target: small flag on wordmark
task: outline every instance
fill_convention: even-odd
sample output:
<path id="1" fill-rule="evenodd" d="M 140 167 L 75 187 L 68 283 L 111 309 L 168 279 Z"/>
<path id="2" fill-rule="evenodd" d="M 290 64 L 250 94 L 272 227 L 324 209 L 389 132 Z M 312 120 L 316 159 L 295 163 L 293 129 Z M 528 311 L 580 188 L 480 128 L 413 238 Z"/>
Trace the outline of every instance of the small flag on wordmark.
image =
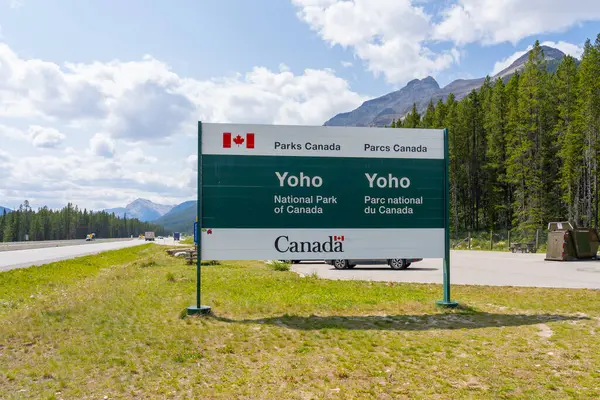
<path id="1" fill-rule="evenodd" d="M 239 147 L 243 145 L 246 148 L 254 148 L 255 139 L 254 137 L 254 133 L 246 133 L 244 137 L 239 134 L 232 138 L 232 134 L 229 132 L 224 132 L 223 135 L 223 148 L 231 148 L 233 143 Z"/>

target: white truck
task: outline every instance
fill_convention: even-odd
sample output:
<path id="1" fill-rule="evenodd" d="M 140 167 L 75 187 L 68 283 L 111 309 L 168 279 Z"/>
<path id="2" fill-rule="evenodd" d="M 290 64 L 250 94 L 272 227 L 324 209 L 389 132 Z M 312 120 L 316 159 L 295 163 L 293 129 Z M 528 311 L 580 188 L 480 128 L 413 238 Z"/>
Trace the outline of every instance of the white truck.
<path id="1" fill-rule="evenodd" d="M 154 241 L 155 239 L 155 232 L 145 232 L 144 238 L 145 236 L 145 241 Z"/>

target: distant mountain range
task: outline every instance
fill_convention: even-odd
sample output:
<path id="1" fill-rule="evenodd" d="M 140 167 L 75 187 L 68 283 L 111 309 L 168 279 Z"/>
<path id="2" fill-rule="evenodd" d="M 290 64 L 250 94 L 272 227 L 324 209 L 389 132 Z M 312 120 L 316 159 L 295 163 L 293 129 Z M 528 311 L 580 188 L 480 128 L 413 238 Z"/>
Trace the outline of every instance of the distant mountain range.
<path id="1" fill-rule="evenodd" d="M 161 217 L 153 221 L 153 223 L 163 226 L 169 231 L 186 233 L 191 234 L 193 233 L 193 228 L 197 213 L 197 201 L 193 200 L 194 201 L 188 201 L 180 204 Z"/>
<path id="2" fill-rule="evenodd" d="M 109 213 L 113 213 L 117 216 L 123 218 L 126 213 L 127 218 L 136 218 L 144 222 L 148 222 L 156 220 L 170 211 L 176 206 L 172 205 L 166 205 L 158 204 L 146 199 L 139 198 L 123 207 L 114 208 L 103 210 Z"/>
<path id="3" fill-rule="evenodd" d="M 469 94 L 473 89 L 480 89 L 486 78 L 456 80 L 441 89 L 435 79 L 429 76 L 421 80 L 415 79 L 409 82 L 404 88 L 365 102 L 355 110 L 337 115 L 325 122 L 324 126 L 390 126 L 393 120 L 403 119 L 416 102 L 418 113 L 424 113 L 430 100 L 433 100 L 434 104 L 441 98 L 444 102 L 449 94 L 453 93 L 457 101 Z M 519 58 L 506 68 L 497 74 L 491 77 L 492 81 L 498 78 L 508 81 L 515 72 L 522 70 L 529 57 L 529 52 Z M 547 46 L 541 46 L 550 71 L 555 71 L 560 61 L 565 55 L 561 50 Z"/>
<path id="4" fill-rule="evenodd" d="M 104 212 L 112 213 L 122 218 L 126 215 L 128 219 L 138 219 L 143 222 L 151 222 L 155 224 L 163 226 L 167 231 L 187 233 L 189 234 L 193 233 L 193 226 L 196 219 L 197 209 L 197 201 L 195 200 L 184 202 L 175 206 L 158 204 L 146 199 L 139 198 L 123 207 L 112 208 L 103 210 Z M 6 209 L 6 213 L 14 211 L 6 207 L 0 206 L 0 217 Z"/>
<path id="5" fill-rule="evenodd" d="M 185 202 L 175 206 L 158 204 L 146 199 L 139 198 L 130 203 L 125 207 L 121 207 L 103 210 L 107 212 L 112 213 L 122 218 L 126 214 L 128 218 L 136 218 L 144 222 L 150 222 L 165 227 L 167 231 L 189 233 L 193 233 L 193 225 L 196 219 L 196 209 L 197 201 L 194 200 Z"/>

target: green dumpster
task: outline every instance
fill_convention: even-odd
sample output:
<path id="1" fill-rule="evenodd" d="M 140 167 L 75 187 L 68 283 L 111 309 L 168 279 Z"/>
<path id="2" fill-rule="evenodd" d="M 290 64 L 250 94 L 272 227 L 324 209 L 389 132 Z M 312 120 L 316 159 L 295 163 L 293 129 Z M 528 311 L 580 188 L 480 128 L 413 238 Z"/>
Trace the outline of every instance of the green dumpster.
<path id="1" fill-rule="evenodd" d="M 546 256 L 545 260 L 556 261 L 569 261 L 595 258 L 597 253 L 600 241 L 596 230 L 592 228 L 578 228 L 573 221 L 564 221 L 562 222 L 550 222 L 548 225 L 548 240 Z"/>

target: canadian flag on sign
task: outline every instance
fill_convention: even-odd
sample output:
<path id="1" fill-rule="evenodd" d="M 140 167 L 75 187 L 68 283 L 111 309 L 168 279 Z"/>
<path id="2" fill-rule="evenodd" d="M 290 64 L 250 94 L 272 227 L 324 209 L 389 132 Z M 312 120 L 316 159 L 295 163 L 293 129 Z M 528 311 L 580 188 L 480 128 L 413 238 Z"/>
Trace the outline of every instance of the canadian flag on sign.
<path id="1" fill-rule="evenodd" d="M 223 135 L 223 148 L 231 148 L 233 143 L 239 147 L 243 145 L 246 148 L 254 148 L 254 133 L 246 133 L 244 137 L 239 134 L 232 138 L 232 133 L 226 131 Z"/>

